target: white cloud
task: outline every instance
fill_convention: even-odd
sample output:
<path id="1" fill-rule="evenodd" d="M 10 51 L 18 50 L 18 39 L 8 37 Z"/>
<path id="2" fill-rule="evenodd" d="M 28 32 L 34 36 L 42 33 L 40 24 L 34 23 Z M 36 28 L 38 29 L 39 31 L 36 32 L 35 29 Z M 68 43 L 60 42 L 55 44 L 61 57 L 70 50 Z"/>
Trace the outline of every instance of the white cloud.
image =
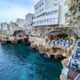
<path id="1" fill-rule="evenodd" d="M 1 14 L 0 15 L 0 19 L 1 17 L 3 21 L 7 21 L 5 20 L 10 21 L 10 20 L 14 21 L 18 18 L 25 18 L 25 16 L 28 12 L 29 11 L 24 8 L 18 7 L 12 7 L 14 8 L 10 8 L 5 10 L 1 10 L 0 12 L 4 12 Z"/>
<path id="2" fill-rule="evenodd" d="M 2 3 L 0 0 L 0 22 L 5 22 L 6 21 L 7 22 L 12 21 L 16 21 L 17 18 L 25 18 L 25 16 L 28 12 L 32 12 L 33 14 L 34 10 L 34 4 L 35 4 L 40 0 L 11 0 L 13 1 L 9 0 L 5 0 L 7 1 L 3 0 Z"/>

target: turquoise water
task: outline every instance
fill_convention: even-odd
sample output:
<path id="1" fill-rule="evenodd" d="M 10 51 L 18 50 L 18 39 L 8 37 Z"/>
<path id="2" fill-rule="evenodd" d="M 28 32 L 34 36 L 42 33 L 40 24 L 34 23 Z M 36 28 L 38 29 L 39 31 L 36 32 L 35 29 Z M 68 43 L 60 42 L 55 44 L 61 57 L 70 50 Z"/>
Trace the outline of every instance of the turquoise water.
<path id="1" fill-rule="evenodd" d="M 38 51 L 31 50 L 30 47 L 30 46 L 25 45 L 21 43 L 17 44 L 5 43 L 7 44 L 0 44 L 0 80 L 59 80 L 59 76 L 61 72 L 62 67 L 61 63 L 61 59 L 55 59 L 53 58 L 49 59 L 45 59 L 43 56 L 42 57 Z"/>

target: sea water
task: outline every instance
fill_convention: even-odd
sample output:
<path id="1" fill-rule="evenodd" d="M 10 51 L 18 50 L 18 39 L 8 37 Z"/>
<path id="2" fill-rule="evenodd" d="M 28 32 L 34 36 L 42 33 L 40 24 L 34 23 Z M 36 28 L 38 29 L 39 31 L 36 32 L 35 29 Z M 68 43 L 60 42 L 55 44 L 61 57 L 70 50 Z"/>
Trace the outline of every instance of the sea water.
<path id="1" fill-rule="evenodd" d="M 4 44 L 0 44 L 0 80 L 59 80 L 60 72 L 61 74 L 62 67 L 61 60 L 63 59 L 55 59 L 53 58 L 49 59 L 45 59 L 42 55 L 41 56 L 39 52 L 31 49 L 29 45 L 25 45 L 21 43 L 17 44 L 6 43 Z"/>

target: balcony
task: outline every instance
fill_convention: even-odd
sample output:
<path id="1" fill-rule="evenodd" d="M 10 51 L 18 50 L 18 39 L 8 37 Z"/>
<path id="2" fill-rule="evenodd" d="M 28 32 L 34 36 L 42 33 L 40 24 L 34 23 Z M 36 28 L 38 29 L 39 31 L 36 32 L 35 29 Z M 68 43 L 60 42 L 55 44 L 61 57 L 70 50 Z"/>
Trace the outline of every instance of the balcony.
<path id="1" fill-rule="evenodd" d="M 54 14 L 56 15 L 42 16 L 44 17 L 35 18 L 33 21 L 34 25 L 33 23 L 33 26 L 39 26 L 52 25 L 57 25 L 58 23 L 58 14 Z"/>

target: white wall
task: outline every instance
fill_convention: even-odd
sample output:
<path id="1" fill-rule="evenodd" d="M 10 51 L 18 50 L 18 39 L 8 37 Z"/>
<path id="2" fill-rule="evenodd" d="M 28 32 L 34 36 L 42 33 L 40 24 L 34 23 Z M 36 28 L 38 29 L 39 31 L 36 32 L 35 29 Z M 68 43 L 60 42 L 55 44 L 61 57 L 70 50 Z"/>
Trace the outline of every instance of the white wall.
<path id="1" fill-rule="evenodd" d="M 2 30 L 8 30 L 7 23 L 3 23 L 1 24 Z"/>
<path id="2" fill-rule="evenodd" d="M 35 17 L 39 16 L 40 15 L 45 13 L 45 1 L 47 0 L 41 0 L 35 5 L 34 10 L 35 8 Z"/>
<path id="3" fill-rule="evenodd" d="M 54 6 L 54 0 L 46 0 L 46 9 L 50 8 Z"/>
<path id="4" fill-rule="evenodd" d="M 16 23 L 12 22 L 11 21 L 9 25 L 10 27 L 9 26 L 10 31 L 15 30 L 17 30 L 18 26 Z"/>
<path id="5" fill-rule="evenodd" d="M 29 14 L 26 15 L 26 18 L 25 27 L 30 30 L 31 28 L 32 30 L 33 25 L 32 27 L 33 22 L 34 14 L 29 13 Z"/>
<path id="6" fill-rule="evenodd" d="M 65 13 L 64 8 L 65 10 L 64 5 L 60 5 L 59 14 L 59 24 L 65 24 Z"/>
<path id="7" fill-rule="evenodd" d="M 18 25 L 18 27 L 24 28 L 25 20 L 23 19 L 17 19 L 17 22 L 16 22 Z"/>
<path id="8" fill-rule="evenodd" d="M 33 20 L 34 16 L 34 14 L 27 14 L 26 16 L 26 20 L 28 24 L 31 24 Z"/>
<path id="9" fill-rule="evenodd" d="M 33 26 L 39 26 L 39 25 L 42 26 L 42 25 L 56 25 L 56 24 L 65 24 L 65 14 L 66 14 L 66 12 L 68 12 L 68 10 L 67 7 L 64 6 L 65 0 L 41 0 L 35 5 L 35 18 L 33 21 L 34 23 Z M 40 6 L 42 2 L 42 1 L 44 1 L 44 5 L 43 6 Z M 44 8 L 44 10 L 42 12 L 39 12 L 41 9 Z M 40 6 L 36 11 L 36 7 Z M 52 14 L 52 12 L 55 12 L 56 11 L 56 13 Z M 56 19 L 52 22 L 52 19 Z M 47 20 L 47 21 L 44 20 Z M 38 12 L 38 13 L 37 12 Z M 46 22 L 46 23 L 45 23 Z"/>
<path id="10" fill-rule="evenodd" d="M 49 7 L 45 9 L 45 13 L 44 16 L 37 17 L 32 21 L 34 22 L 33 26 L 41 26 L 45 25 L 43 26 L 48 25 L 57 25 L 58 24 L 59 10 L 59 5 L 57 5 L 53 7 Z"/>
<path id="11" fill-rule="evenodd" d="M 1 29 L 1 23 L 0 25 L 0 31 Z"/>

